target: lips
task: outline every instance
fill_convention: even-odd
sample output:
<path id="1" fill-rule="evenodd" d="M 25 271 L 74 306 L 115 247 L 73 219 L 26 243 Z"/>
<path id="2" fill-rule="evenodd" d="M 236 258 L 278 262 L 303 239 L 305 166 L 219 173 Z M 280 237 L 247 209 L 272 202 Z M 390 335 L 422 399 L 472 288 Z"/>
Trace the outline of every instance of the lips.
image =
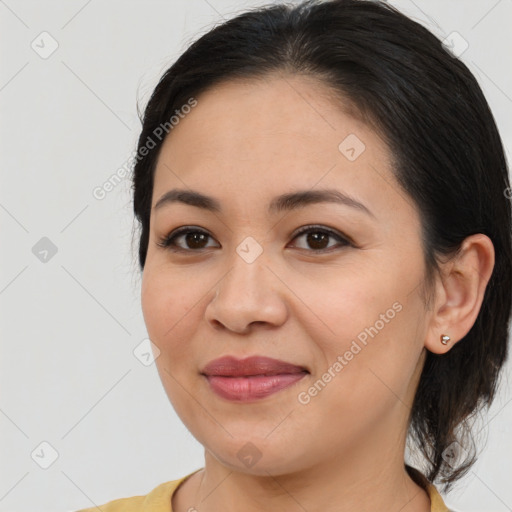
<path id="1" fill-rule="evenodd" d="M 231 356 L 226 356 L 210 362 L 205 367 L 202 372 L 212 391 L 224 399 L 237 403 L 248 403 L 260 400 L 291 386 L 305 377 L 309 372 L 306 368 L 283 361 L 261 356 L 254 356 L 240 360 Z"/>
<path id="2" fill-rule="evenodd" d="M 208 376 L 241 377 L 262 375 L 266 376 L 305 373 L 309 373 L 306 368 L 283 361 L 271 358 L 260 356 L 254 356 L 243 359 L 238 359 L 231 356 L 226 356 L 214 360 L 207 364 L 203 369 L 201 373 Z"/>

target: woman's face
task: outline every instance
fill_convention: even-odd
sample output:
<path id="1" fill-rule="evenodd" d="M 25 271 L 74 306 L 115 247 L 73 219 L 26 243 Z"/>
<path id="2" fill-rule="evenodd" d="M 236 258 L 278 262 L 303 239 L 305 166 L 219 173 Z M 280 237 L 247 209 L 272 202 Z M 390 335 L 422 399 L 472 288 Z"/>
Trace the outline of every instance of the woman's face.
<path id="1" fill-rule="evenodd" d="M 261 475 L 268 471 L 275 475 L 310 468 L 325 461 L 390 459 L 390 449 L 404 438 L 410 407 L 422 366 L 428 317 L 420 293 L 424 272 L 419 216 L 414 206 L 392 177 L 389 149 L 371 128 L 337 108 L 321 85 L 309 78 L 288 76 L 260 81 L 223 84 L 199 96 L 195 107 L 179 121 L 163 144 L 157 165 L 153 191 L 149 243 L 142 283 L 142 307 L 149 336 L 160 352 L 156 364 L 167 395 L 184 424 L 213 457 L 229 468 Z M 242 359 L 251 356 L 265 356 L 306 368 L 292 384 L 266 396 L 234 394 L 231 399 L 217 393 L 202 372 L 208 362 L 227 355 Z M 218 205 L 218 211 L 177 200 L 156 203 L 173 188 L 207 196 Z M 158 244 L 172 232 L 186 225 L 192 233 L 178 235 L 168 248 Z M 277 202 L 281 195 L 303 193 L 302 199 Z M 331 190 L 331 201 L 311 194 Z M 361 204 L 333 200 L 346 195 Z M 308 233 L 296 234 L 299 229 L 313 224 Z"/>

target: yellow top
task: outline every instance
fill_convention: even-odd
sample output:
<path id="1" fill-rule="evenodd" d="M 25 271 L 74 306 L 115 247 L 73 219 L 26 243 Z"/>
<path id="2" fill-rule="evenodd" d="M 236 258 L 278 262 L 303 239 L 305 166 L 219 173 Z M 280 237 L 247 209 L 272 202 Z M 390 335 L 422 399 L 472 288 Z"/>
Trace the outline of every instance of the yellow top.
<path id="1" fill-rule="evenodd" d="M 445 504 L 441 496 L 434 485 L 430 483 L 428 479 L 417 469 L 407 465 L 405 465 L 407 471 L 409 475 L 415 482 L 417 484 L 426 490 L 431 502 L 431 512 L 452 512 Z"/>
<path id="2" fill-rule="evenodd" d="M 77 512 L 111 512 L 172 512 L 171 499 L 173 494 L 181 483 L 200 470 L 196 471 L 177 480 L 170 481 L 159 485 L 148 494 L 143 496 L 135 496 L 126 498 L 116 499 L 101 506 L 78 510 Z M 450 512 L 434 485 L 430 484 L 426 478 L 416 469 L 406 466 L 411 477 L 419 485 L 426 489 L 431 501 L 431 512 Z"/>

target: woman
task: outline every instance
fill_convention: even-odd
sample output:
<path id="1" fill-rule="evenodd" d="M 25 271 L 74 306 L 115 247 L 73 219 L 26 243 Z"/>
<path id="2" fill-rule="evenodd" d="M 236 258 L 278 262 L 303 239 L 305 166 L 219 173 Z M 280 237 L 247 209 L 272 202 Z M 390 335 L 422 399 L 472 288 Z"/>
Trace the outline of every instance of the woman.
<path id="1" fill-rule="evenodd" d="M 295 6 L 274 5 L 244 13 L 204 34 L 165 72 L 146 107 L 133 179 L 134 210 L 141 227 L 139 253 L 142 281 L 142 308 L 161 380 L 174 409 L 205 450 L 205 468 L 155 488 L 148 495 L 114 500 L 100 508 L 105 511 L 254 511 L 283 510 L 440 512 L 448 510 L 433 482 L 440 481 L 446 492 L 476 461 L 467 420 L 494 399 L 497 380 L 507 355 L 507 331 L 511 314 L 511 272 L 512 264 L 510 187 L 502 144 L 489 107 L 473 75 L 431 32 L 385 3 L 355 0 L 308 1 Z M 422 457 L 420 471 L 404 461 L 405 448 Z"/>

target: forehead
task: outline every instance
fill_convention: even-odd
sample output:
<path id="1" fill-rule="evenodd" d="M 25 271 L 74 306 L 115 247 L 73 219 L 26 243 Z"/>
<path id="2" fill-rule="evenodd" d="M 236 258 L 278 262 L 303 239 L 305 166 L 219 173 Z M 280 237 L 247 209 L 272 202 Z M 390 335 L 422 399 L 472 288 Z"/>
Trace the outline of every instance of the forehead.
<path id="1" fill-rule="evenodd" d="M 243 203 L 302 188 L 325 187 L 336 187 L 351 195 L 365 197 L 370 203 L 381 202 L 384 209 L 386 200 L 396 201 L 397 185 L 392 178 L 389 149 L 374 130 L 359 119 L 347 113 L 348 106 L 337 100 L 331 90 L 313 78 L 298 76 L 272 76 L 264 79 L 226 82 L 212 88 L 197 97 L 197 105 L 183 116 L 164 141 L 156 168 L 153 196 L 153 205 L 162 194 L 173 187 L 198 189 L 208 194 Z"/>
<path id="2" fill-rule="evenodd" d="M 190 157 L 209 153 L 263 158 L 264 154 L 255 151 L 264 148 L 270 160 L 291 149 L 295 155 L 316 157 L 327 152 L 326 157 L 339 157 L 339 144 L 350 134 L 359 138 L 372 153 L 379 152 L 380 159 L 387 156 L 387 147 L 366 124 L 348 112 L 356 112 L 348 101 L 344 101 L 329 88 L 318 80 L 308 76 L 272 75 L 264 78 L 224 82 L 209 89 L 197 98 L 198 105 L 180 121 L 164 144 L 174 146 L 173 151 L 179 150 L 185 142 Z"/>

